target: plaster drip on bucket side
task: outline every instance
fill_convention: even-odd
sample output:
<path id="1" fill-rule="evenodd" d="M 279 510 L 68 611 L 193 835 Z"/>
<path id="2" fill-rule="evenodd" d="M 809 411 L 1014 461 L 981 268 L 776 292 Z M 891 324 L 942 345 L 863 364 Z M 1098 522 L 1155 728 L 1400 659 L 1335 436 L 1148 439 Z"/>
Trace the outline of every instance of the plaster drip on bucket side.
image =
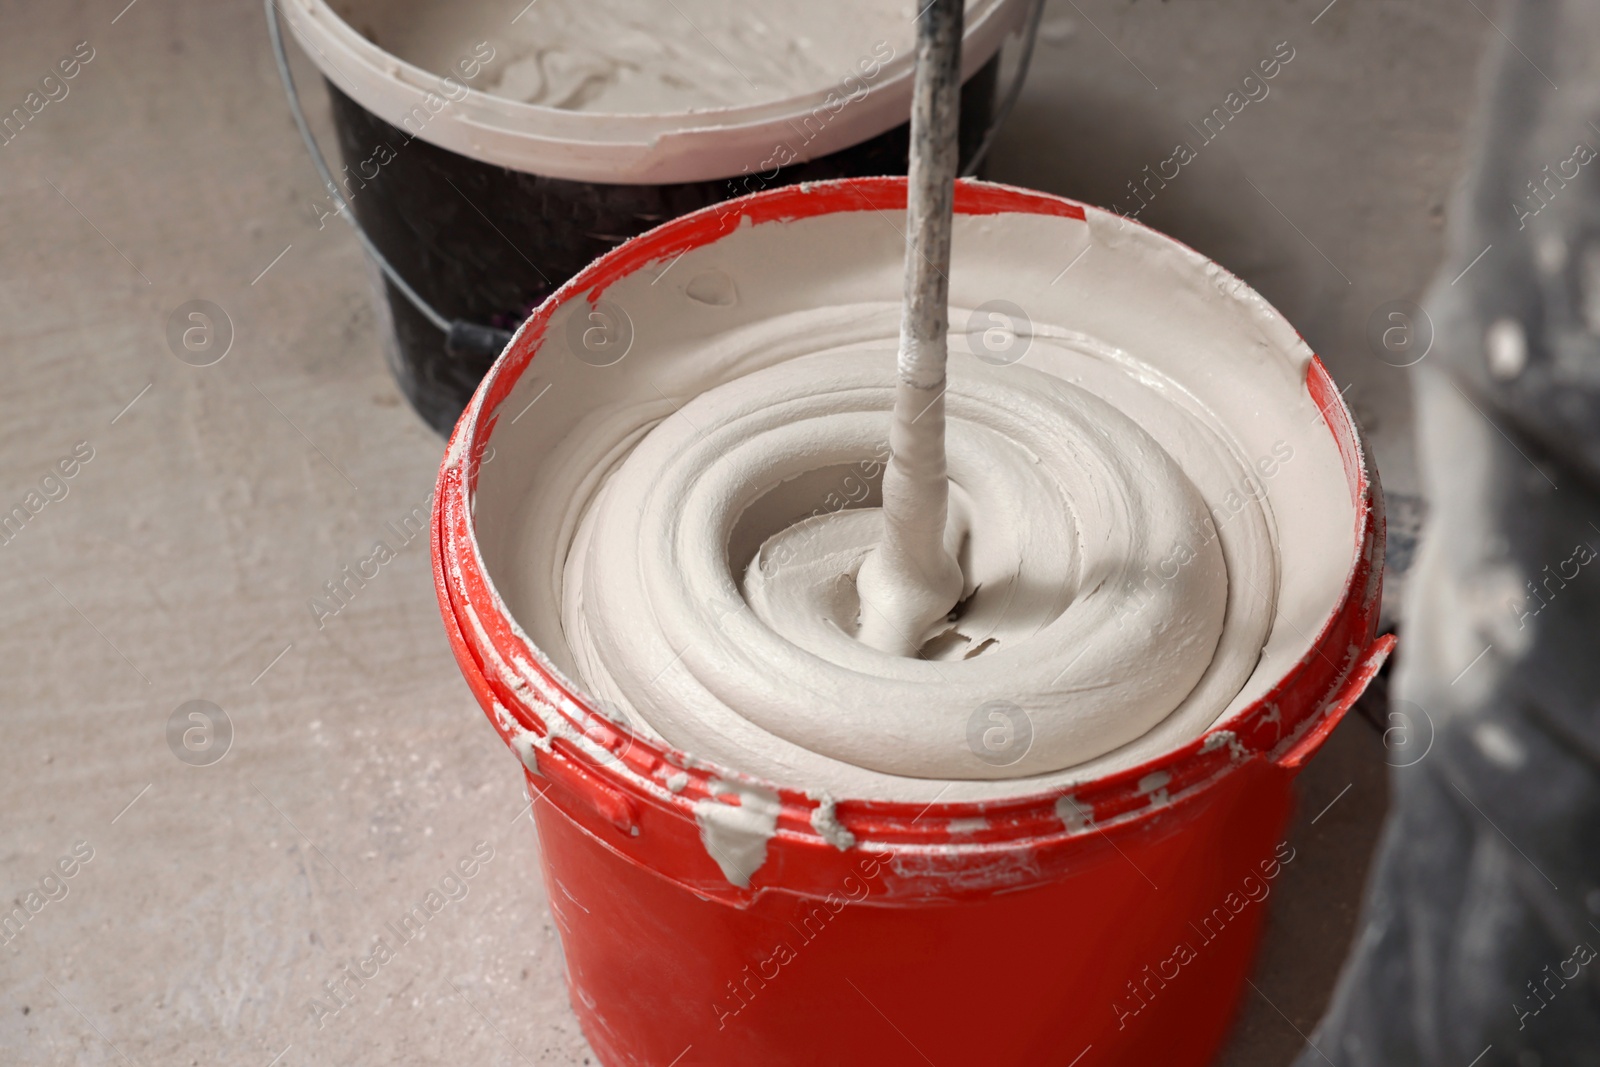
<path id="1" fill-rule="evenodd" d="M 712 780 L 711 797 L 697 801 L 693 809 L 703 845 L 731 884 L 747 889 L 751 878 L 767 860 L 767 843 L 775 833 L 781 802 L 776 793 L 760 786 L 730 781 Z"/>
<path id="2" fill-rule="evenodd" d="M 841 851 L 847 851 L 855 846 L 857 840 L 854 834 L 844 827 L 838 818 L 835 799 L 825 791 L 819 794 L 807 794 L 810 798 L 818 801 L 818 806 L 811 812 L 810 821 L 813 828 L 831 845 Z"/>

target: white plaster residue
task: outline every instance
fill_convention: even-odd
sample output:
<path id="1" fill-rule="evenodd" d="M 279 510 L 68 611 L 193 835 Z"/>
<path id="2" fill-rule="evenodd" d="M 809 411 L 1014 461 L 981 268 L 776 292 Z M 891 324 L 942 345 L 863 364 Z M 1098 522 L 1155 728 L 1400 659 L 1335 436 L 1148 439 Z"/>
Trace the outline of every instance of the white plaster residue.
<path id="1" fill-rule="evenodd" d="M 548 752 L 548 744 L 533 731 L 521 730 L 511 736 L 511 746 L 521 760 L 528 771 L 535 774 L 543 774 L 538 765 L 536 750 L 542 747 Z"/>
<path id="2" fill-rule="evenodd" d="M 715 780 L 711 783 L 712 797 L 695 803 L 695 814 L 703 845 L 732 885 L 748 888 L 751 877 L 765 863 L 768 842 L 775 832 L 781 804 L 777 794 L 762 787 L 738 782 Z"/>
<path id="3" fill-rule="evenodd" d="M 1237 760 L 1247 758 L 1248 752 L 1232 730 L 1218 730 L 1206 736 L 1201 747 L 1201 753 L 1209 753 L 1225 746 L 1230 750 L 1230 758 Z"/>
<path id="4" fill-rule="evenodd" d="M 553 713 L 547 716 L 545 721 L 546 729 L 545 735 L 534 742 L 536 746 L 546 753 L 553 753 L 553 743 L 556 739 L 560 738 L 572 741 L 577 735 L 569 726 L 566 720 L 558 714 Z"/>
<path id="5" fill-rule="evenodd" d="M 1277 725 L 1278 741 L 1282 739 L 1282 715 L 1281 708 L 1274 702 L 1268 702 L 1265 709 L 1260 718 L 1261 725 L 1272 724 Z"/>
<path id="6" fill-rule="evenodd" d="M 492 704 L 492 711 L 495 720 L 505 733 L 514 733 L 522 728 L 520 724 L 505 706 L 496 699 Z"/>
<path id="7" fill-rule="evenodd" d="M 1091 810 L 1079 804 L 1075 796 L 1068 794 L 1058 798 L 1055 807 L 1055 813 L 1069 831 L 1079 831 L 1089 828 L 1093 823 L 1093 815 Z"/>
<path id="8" fill-rule="evenodd" d="M 502 679 L 520 696 L 527 698 L 532 692 L 532 688 L 523 676 L 515 671 L 502 672 Z"/>
<path id="9" fill-rule="evenodd" d="M 826 793 L 811 797 L 819 802 L 810 817 L 811 825 L 826 841 L 841 851 L 847 851 L 856 844 L 856 837 L 838 821 L 836 810 L 836 800 Z"/>
<path id="10" fill-rule="evenodd" d="M 967 836 L 984 831 L 989 828 L 989 821 L 983 817 L 950 819 L 947 828 L 950 836 Z"/>
<path id="11" fill-rule="evenodd" d="M 675 794 L 681 793 L 686 787 L 689 781 L 689 776 L 686 772 L 678 771 L 668 776 L 665 782 L 667 789 Z"/>
<path id="12" fill-rule="evenodd" d="M 770 0 L 729 5 L 716 0 L 671 0 L 661 4 L 622 0 L 550 0 L 504 7 L 486 2 L 441 3 L 436 0 L 390 0 L 355 5 L 362 26 L 381 48 L 433 74 L 462 76 L 467 68 L 483 71 L 472 87 L 509 100 L 568 111 L 632 114 L 716 109 L 768 102 L 833 88 L 836 100 L 857 101 L 871 89 L 886 62 L 911 48 L 911 19 L 897 0 L 822 0 L 804 5 Z"/>
<path id="13" fill-rule="evenodd" d="M 1037 854 L 1032 850 L 1007 850 L 976 856 L 970 854 L 971 846 L 945 845 L 895 849 L 888 866 L 899 878 L 916 881 L 935 878 L 945 892 L 953 892 L 968 889 L 999 892 L 1036 884 L 1041 875 Z M 961 854 L 967 853 L 965 863 L 952 865 L 952 858 Z"/>
<path id="14" fill-rule="evenodd" d="M 1137 788 L 1139 792 L 1150 795 L 1152 807 L 1166 804 L 1169 798 L 1166 786 L 1171 782 L 1171 775 L 1164 771 L 1156 771 L 1140 779 Z"/>

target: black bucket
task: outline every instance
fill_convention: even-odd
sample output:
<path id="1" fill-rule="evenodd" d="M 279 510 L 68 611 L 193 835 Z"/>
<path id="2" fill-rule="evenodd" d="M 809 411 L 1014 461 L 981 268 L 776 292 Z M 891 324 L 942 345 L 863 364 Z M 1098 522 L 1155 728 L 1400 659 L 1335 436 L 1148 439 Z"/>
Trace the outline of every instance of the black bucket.
<path id="1" fill-rule="evenodd" d="M 448 434 L 481 379 L 518 325 L 553 291 L 599 255 L 666 220 L 763 187 L 842 177 L 906 173 L 910 130 L 904 122 L 862 135 L 862 118 L 815 141 L 831 150 L 804 156 L 813 124 L 733 130 L 742 145 L 701 153 L 712 173 L 689 180 L 594 181 L 591 174 L 682 178 L 698 165 L 691 152 L 657 162 L 636 154 L 609 171 L 604 158 L 543 164 L 520 157 L 516 167 L 485 161 L 457 149 L 509 158 L 504 143 L 486 151 L 475 139 L 483 129 L 459 113 L 486 97 L 467 88 L 482 59 L 469 56 L 452 77 L 440 78 L 400 62 L 354 31 L 320 0 L 286 0 L 289 23 L 327 79 L 344 170 L 329 174 L 302 119 L 301 128 L 330 188 L 324 225 L 336 214 L 352 214 L 384 292 L 385 356 L 402 391 L 422 418 L 440 434 Z M 1013 0 L 993 0 L 991 12 L 1010 17 L 1009 24 L 988 23 L 985 47 L 969 57 L 960 113 L 963 172 L 974 171 L 1013 93 L 996 109 L 1001 37 L 1024 29 L 1015 83 L 1023 76 L 1040 5 Z M 406 112 L 380 82 L 400 70 L 425 96 Z M 909 82 L 909 68 L 891 78 L 884 66 L 882 82 L 834 104 L 836 110 Z M 301 117 L 278 35 L 274 0 L 268 0 L 269 24 L 296 118 Z M 565 113 L 557 121 L 592 118 L 584 113 Z M 374 59 L 373 70 L 355 66 L 362 57 Z M 881 99 L 872 110 L 880 117 L 887 112 Z"/>

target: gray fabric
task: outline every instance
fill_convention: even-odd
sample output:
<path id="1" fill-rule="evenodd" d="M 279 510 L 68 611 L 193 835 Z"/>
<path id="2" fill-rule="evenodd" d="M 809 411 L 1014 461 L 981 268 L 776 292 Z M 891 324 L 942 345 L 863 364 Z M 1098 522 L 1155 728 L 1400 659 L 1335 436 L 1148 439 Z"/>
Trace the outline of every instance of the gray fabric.
<path id="1" fill-rule="evenodd" d="M 1600 4 L 1533 0 L 1491 12 L 1507 38 L 1490 51 L 1475 157 L 1453 215 L 1449 259 L 1426 303 L 1435 331 L 1433 349 L 1416 370 L 1419 448 L 1430 517 L 1410 587 L 1391 707 L 1393 809 L 1376 857 L 1360 934 L 1327 1013 L 1296 1066 L 1600 1066 L 1600 259 Z"/>

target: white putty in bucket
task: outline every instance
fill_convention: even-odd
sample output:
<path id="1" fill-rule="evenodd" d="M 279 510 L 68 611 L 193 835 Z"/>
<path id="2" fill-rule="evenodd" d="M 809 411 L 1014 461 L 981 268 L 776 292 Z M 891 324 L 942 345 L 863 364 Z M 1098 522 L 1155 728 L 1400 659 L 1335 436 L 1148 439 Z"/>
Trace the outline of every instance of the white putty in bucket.
<path id="1" fill-rule="evenodd" d="M 907 0 L 816 0 L 803 4 L 768 1 L 729 4 L 722 0 L 539 0 L 521 9 L 521 3 L 440 4 L 435 0 L 410 0 L 382 5 L 335 3 L 334 8 L 372 42 L 419 67 L 443 75 L 478 42 L 488 42 L 496 57 L 478 88 L 509 100 L 567 110 L 638 114 L 692 111 L 752 104 L 835 87 L 848 94 L 867 87 L 861 80 L 910 47 L 916 6 Z"/>
<path id="2" fill-rule="evenodd" d="M 520 458 L 483 468 L 475 500 L 479 547 L 498 589 L 553 669 L 679 749 L 770 780 L 843 798 L 976 800 L 1035 792 L 1134 765 L 1188 741 L 1265 693 L 1304 654 L 1338 599 L 1354 556 L 1354 514 L 1339 453 L 1303 384 L 1310 352 L 1275 311 L 1212 265 L 1169 240 L 1091 209 L 1087 221 L 1016 214 L 957 216 L 951 282 L 951 532 L 971 588 L 947 627 L 928 638 L 920 660 L 885 655 L 853 641 L 852 567 L 874 539 L 874 477 L 887 439 L 903 243 L 892 217 L 868 210 L 751 227 L 610 285 L 603 301 L 627 313 L 635 339 L 624 360 L 601 368 L 572 354 L 568 318 L 592 312 L 581 299 L 554 316 L 541 349 L 501 411 L 517 412 L 548 387 L 537 417 L 499 420 L 495 452 Z M 1000 360 L 982 344 L 995 300 L 1009 301 L 1014 344 Z M 734 279 L 732 302 L 708 304 L 689 295 L 709 270 Z M 744 832 L 753 812 L 706 811 L 702 832 Z M 1082 254 L 1085 262 L 1057 286 L 1062 266 Z"/>
<path id="3" fill-rule="evenodd" d="M 863 492 L 875 481 L 870 457 L 883 454 L 894 379 L 894 335 L 860 338 L 861 309 L 822 308 L 772 325 L 821 349 L 709 389 L 657 425 L 611 473 L 579 520 L 563 576 L 563 626 L 580 675 L 606 703 L 629 709 L 668 737 L 692 738 L 702 752 L 716 721 L 731 714 L 809 751 L 883 773 L 932 778 L 1028 777 L 1080 764 L 1134 740 L 1167 717 L 1194 709 L 1209 722 L 1249 678 L 1270 626 L 1278 581 L 1266 511 L 1256 499 L 1221 529 L 1208 524 L 1208 504 L 1246 477 L 1246 469 L 1187 407 L 1123 373 L 1100 373 L 1092 391 L 1027 365 L 989 366 L 968 353 L 953 355 L 946 405 L 953 504 L 946 539 L 966 578 L 962 602 L 948 620 L 916 638 L 917 658 L 880 651 L 859 641 L 856 572 L 881 537 L 882 509 L 866 506 L 826 510 L 824 478 L 867 462 L 858 480 Z M 1091 375 L 1093 347 L 1083 340 L 1061 352 L 1063 368 Z M 753 355 L 778 338 L 759 332 L 748 337 Z"/>

